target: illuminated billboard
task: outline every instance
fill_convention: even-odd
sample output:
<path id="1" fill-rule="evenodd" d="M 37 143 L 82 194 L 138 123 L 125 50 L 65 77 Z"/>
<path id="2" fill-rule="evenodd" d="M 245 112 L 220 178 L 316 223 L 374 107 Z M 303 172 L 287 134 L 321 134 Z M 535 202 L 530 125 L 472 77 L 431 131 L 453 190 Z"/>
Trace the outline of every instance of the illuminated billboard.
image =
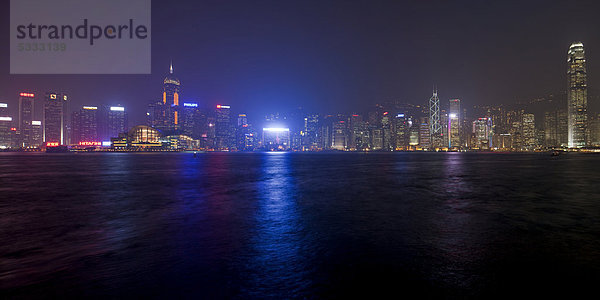
<path id="1" fill-rule="evenodd" d="M 102 146 L 102 143 L 101 142 L 89 141 L 83 141 L 78 143 L 80 144 L 78 145 L 83 146 Z"/>

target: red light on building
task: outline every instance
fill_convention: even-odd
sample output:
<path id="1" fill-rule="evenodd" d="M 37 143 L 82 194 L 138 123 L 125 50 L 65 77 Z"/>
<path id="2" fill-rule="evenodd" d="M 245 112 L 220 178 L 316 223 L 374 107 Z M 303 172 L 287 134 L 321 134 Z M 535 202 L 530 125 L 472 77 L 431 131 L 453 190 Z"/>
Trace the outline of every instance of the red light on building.
<path id="1" fill-rule="evenodd" d="M 23 97 L 33 98 L 34 96 L 34 94 L 32 93 L 20 93 L 20 96 Z"/>
<path id="2" fill-rule="evenodd" d="M 80 144 L 78 145 L 83 146 L 100 146 L 103 144 L 100 142 L 95 142 L 83 141 L 78 143 Z"/>
<path id="3" fill-rule="evenodd" d="M 57 142 L 47 142 L 46 145 L 48 147 L 58 147 L 59 145 L 59 143 Z"/>
<path id="4" fill-rule="evenodd" d="M 9 130 L 14 131 L 18 130 L 16 129 L 18 128 L 13 127 Z"/>
<path id="5" fill-rule="evenodd" d="M 221 107 L 221 105 L 218 105 L 215 107 L 220 109 Z"/>
<path id="6" fill-rule="evenodd" d="M 389 112 L 384 112 L 383 115 L 387 115 L 388 113 Z"/>

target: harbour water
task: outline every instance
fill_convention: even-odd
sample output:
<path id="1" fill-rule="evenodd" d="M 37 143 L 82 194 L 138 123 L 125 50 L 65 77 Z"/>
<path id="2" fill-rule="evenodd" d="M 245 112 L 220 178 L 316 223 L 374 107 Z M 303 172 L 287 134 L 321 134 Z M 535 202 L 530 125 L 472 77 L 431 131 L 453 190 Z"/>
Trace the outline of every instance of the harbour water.
<path id="1" fill-rule="evenodd" d="M 85 297 L 320 298 L 351 296 L 414 295 L 451 298 L 559 295 L 577 296 L 594 289 L 600 278 L 600 155 L 572 154 L 555 157 L 545 154 L 447 153 L 203 153 L 196 157 L 191 153 L 80 153 L 74 154 L 0 153 L 0 297 Z"/>

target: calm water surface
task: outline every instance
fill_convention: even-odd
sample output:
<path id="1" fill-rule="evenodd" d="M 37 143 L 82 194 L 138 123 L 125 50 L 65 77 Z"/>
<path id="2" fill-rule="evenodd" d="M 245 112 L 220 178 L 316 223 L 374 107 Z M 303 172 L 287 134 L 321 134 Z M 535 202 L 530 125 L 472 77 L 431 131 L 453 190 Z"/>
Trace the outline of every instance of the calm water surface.
<path id="1" fill-rule="evenodd" d="M 554 157 L 544 154 L 400 153 L 363 154 L 359 153 L 241 153 L 173 154 L 127 153 L 86 154 L 0 153 L 0 296 L 17 297 L 93 296 L 100 297 L 309 298 L 419 294 L 454 298 L 556 295 L 594 291 L 600 277 L 600 156 L 579 154 Z"/>

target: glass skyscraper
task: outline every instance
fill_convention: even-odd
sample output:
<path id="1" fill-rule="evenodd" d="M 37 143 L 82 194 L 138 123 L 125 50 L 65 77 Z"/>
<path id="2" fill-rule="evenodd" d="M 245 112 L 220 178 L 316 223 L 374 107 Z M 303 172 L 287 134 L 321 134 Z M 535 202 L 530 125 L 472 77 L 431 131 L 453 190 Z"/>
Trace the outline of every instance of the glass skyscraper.
<path id="1" fill-rule="evenodd" d="M 73 112 L 72 121 L 72 134 L 71 143 L 76 144 L 84 142 L 96 142 L 100 141 L 98 133 L 98 122 L 99 118 L 98 113 L 98 108 L 94 106 L 82 106 L 84 107 L 80 110 Z"/>
<path id="2" fill-rule="evenodd" d="M 440 146 L 443 133 L 442 132 L 442 127 L 440 117 L 440 105 L 437 90 L 434 90 L 432 96 L 429 101 L 429 122 L 430 130 L 429 128 L 430 136 L 430 141 L 433 148 Z"/>
<path id="3" fill-rule="evenodd" d="M 460 99 L 450 99 L 449 102 L 449 119 L 448 128 L 449 144 L 449 148 L 454 147 L 461 147 L 461 142 L 460 138 L 461 136 L 461 126 L 462 122 L 460 104 Z"/>
<path id="4" fill-rule="evenodd" d="M 580 148 L 586 146 L 587 114 L 587 80 L 585 54 L 583 43 L 579 42 L 571 45 L 568 51 L 568 55 L 567 59 L 568 65 L 567 75 L 568 79 L 568 89 L 567 93 L 568 109 L 568 146 L 571 148 Z"/>
<path id="5" fill-rule="evenodd" d="M 44 111 L 44 116 L 43 139 L 44 143 L 57 143 L 64 146 L 66 137 L 65 132 L 65 116 L 64 112 L 66 107 L 67 95 L 51 92 L 47 92 L 45 96 Z"/>
<path id="6" fill-rule="evenodd" d="M 19 144 L 24 147 L 39 146 L 40 145 L 34 145 L 33 140 L 33 129 L 32 125 L 34 110 L 34 99 L 35 95 L 32 93 L 20 93 L 19 102 L 18 120 L 17 127 L 18 131 L 20 135 L 20 139 Z"/>

